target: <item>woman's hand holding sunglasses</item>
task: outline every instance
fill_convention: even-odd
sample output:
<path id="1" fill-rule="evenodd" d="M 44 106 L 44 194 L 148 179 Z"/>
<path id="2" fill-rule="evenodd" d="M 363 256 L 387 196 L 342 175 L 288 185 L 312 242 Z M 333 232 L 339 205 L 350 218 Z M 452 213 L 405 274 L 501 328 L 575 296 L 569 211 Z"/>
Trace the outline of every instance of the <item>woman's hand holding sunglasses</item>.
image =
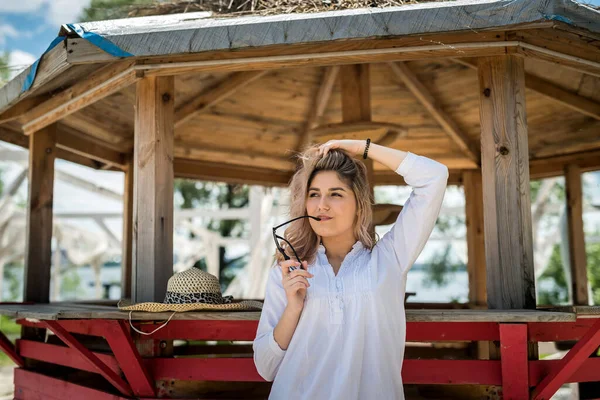
<path id="1" fill-rule="evenodd" d="M 282 271 L 282 284 L 285 291 L 288 303 L 286 307 L 290 307 L 296 311 L 301 311 L 303 308 L 307 290 L 310 285 L 307 278 L 312 278 L 314 275 L 308 272 L 307 269 L 308 265 L 306 261 L 302 262 L 302 270 L 298 261 L 289 259 L 280 263 Z M 289 267 L 296 267 L 298 268 L 290 272 L 289 271 Z"/>

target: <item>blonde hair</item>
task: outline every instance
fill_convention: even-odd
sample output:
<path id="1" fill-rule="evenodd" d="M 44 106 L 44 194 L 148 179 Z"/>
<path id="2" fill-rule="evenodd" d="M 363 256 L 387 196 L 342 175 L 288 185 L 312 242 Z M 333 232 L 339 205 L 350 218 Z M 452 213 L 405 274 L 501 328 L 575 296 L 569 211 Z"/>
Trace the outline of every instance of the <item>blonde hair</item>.
<path id="1" fill-rule="evenodd" d="M 339 179 L 353 190 L 357 205 L 357 217 L 354 227 L 354 235 L 366 248 L 372 249 L 375 240 L 370 231 L 372 220 L 372 209 L 373 201 L 367 175 L 367 168 L 363 162 L 354 158 L 344 151 L 339 149 L 330 150 L 325 157 L 318 155 L 318 146 L 314 145 L 298 155 L 301 165 L 292 178 L 289 185 L 291 202 L 290 207 L 290 219 L 306 215 L 306 201 L 310 184 L 317 173 L 323 171 L 335 171 Z M 319 244 L 319 238 L 310 225 L 309 218 L 303 218 L 293 222 L 288 226 L 283 235 L 292 245 L 300 259 L 311 264 L 315 259 Z M 281 245 L 286 250 L 286 254 L 294 259 L 294 255 L 291 250 L 287 249 L 288 245 L 282 241 Z M 279 263 L 285 260 L 282 254 L 276 250 L 275 259 Z"/>

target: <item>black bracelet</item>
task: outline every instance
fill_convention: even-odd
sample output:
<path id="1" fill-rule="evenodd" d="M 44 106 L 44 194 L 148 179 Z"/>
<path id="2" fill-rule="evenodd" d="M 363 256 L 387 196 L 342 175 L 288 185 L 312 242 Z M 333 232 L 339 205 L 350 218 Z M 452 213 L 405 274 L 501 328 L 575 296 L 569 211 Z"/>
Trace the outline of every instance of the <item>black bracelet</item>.
<path id="1" fill-rule="evenodd" d="M 370 144 L 370 139 L 369 137 L 366 141 L 366 143 L 365 150 L 363 155 L 363 159 L 367 159 L 367 155 Z"/>

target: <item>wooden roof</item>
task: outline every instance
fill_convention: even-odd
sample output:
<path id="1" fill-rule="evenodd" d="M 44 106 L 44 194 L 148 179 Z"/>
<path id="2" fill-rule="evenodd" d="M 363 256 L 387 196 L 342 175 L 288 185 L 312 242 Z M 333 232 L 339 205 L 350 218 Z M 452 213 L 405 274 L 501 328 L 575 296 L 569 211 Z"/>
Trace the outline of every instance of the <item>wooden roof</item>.
<path id="1" fill-rule="evenodd" d="M 124 169 L 133 151 L 134 129 L 135 83 L 142 76 L 175 74 L 175 173 L 180 177 L 227 180 L 285 186 L 294 170 L 293 153 L 311 140 L 319 142 L 335 138 L 365 138 L 436 159 L 450 167 L 451 181 L 458 182 L 462 170 L 478 168 L 480 126 L 477 57 L 513 53 L 525 57 L 531 177 L 558 175 L 566 163 L 577 159 L 584 171 L 600 167 L 600 12 L 568 0 L 432 2 L 411 6 L 280 16 L 212 19 L 192 14 L 160 16 L 63 26 L 64 41 L 43 56 L 31 87 L 23 92 L 23 82 L 33 73 L 29 69 L 0 89 L 0 139 L 28 147 L 27 134 L 56 121 L 59 125 L 57 156 L 95 168 Z M 372 123 L 342 125 L 339 65 L 370 63 Z M 399 177 L 376 163 L 375 176 L 376 184 L 397 183 Z"/>

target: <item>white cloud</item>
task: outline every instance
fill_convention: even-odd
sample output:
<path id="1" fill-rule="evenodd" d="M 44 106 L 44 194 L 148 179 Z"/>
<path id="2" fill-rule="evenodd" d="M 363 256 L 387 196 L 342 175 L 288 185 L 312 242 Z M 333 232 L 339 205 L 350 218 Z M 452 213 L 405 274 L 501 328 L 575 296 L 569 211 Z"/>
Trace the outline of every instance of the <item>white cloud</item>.
<path id="1" fill-rule="evenodd" d="M 8 64 L 12 67 L 11 72 L 10 79 L 19 74 L 23 70 L 33 63 L 37 59 L 34 55 L 24 51 L 18 50 L 10 51 Z"/>
<path id="2" fill-rule="evenodd" d="M 8 24 L 0 24 L 0 47 L 2 47 L 6 44 L 7 38 L 17 37 L 18 36 L 18 32 L 12 25 Z"/>
<path id="3" fill-rule="evenodd" d="M 38 10 L 41 6 L 47 0 L 5 0 L 0 3 L 0 12 L 19 13 L 23 13 L 30 12 Z"/>
<path id="4" fill-rule="evenodd" d="M 38 13 L 45 18 L 46 22 L 57 27 L 62 24 L 76 22 L 84 8 L 90 5 L 91 0 L 0 0 L 0 13 Z"/>

